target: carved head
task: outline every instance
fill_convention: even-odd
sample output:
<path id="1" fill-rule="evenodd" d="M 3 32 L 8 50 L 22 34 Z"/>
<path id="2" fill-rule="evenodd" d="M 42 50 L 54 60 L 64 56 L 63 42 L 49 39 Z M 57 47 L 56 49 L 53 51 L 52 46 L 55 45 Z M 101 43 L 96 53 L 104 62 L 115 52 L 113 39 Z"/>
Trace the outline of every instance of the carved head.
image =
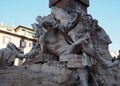
<path id="1" fill-rule="evenodd" d="M 43 18 L 41 16 L 37 16 L 36 21 L 39 23 L 41 23 Z"/>
<path id="2" fill-rule="evenodd" d="M 45 32 L 42 26 L 41 24 L 41 26 L 38 24 L 34 23 L 33 25 L 32 23 L 32 27 L 36 33 L 36 37 L 39 37 Z"/>
<path id="3" fill-rule="evenodd" d="M 44 28 L 48 31 L 52 29 L 56 26 L 57 22 L 53 19 L 49 20 L 48 19 L 44 20 L 42 24 Z"/>

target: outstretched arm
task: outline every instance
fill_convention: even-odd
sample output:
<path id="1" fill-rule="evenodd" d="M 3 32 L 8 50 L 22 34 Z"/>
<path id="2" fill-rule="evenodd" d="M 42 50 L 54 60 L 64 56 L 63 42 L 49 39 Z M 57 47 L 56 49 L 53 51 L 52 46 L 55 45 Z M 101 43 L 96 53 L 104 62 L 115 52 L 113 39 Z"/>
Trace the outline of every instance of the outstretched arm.
<path id="1" fill-rule="evenodd" d="M 41 36 L 39 40 L 40 45 L 41 49 L 42 52 L 47 53 L 47 48 L 45 40 L 45 35 L 47 34 L 45 34 Z"/>

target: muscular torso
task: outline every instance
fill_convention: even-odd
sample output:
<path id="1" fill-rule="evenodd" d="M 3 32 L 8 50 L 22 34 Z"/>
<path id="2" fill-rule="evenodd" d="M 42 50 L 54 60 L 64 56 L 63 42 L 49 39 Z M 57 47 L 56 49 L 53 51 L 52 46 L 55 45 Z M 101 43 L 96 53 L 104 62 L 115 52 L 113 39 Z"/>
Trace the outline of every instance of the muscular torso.
<path id="1" fill-rule="evenodd" d="M 52 53 L 56 54 L 57 55 L 63 54 L 68 47 L 70 46 L 66 41 L 64 35 L 62 34 L 58 31 L 59 32 L 51 32 L 47 34 L 46 41 L 47 50 L 51 52 Z"/>

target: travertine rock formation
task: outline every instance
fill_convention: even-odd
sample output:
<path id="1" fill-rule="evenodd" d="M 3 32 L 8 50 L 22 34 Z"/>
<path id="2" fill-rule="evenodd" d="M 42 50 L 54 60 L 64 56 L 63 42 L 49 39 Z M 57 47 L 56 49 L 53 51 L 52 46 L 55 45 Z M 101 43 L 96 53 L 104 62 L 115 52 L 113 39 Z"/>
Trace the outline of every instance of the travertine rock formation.
<path id="1" fill-rule="evenodd" d="M 111 42 L 110 38 L 109 37 L 102 27 L 99 26 L 97 20 L 92 18 L 92 16 L 88 14 L 87 13 L 85 8 L 88 7 L 88 0 L 82 1 L 84 0 L 76 0 L 72 2 L 77 5 L 74 6 L 70 4 L 68 4 L 64 5 L 64 8 L 57 8 L 61 4 L 57 3 L 64 0 L 49 0 L 52 1 L 50 6 L 51 8 L 51 14 L 45 17 L 38 16 L 36 19 L 37 23 L 32 24 L 32 25 L 36 32 L 36 37 L 37 41 L 35 47 L 28 53 L 24 55 L 20 55 L 22 59 L 23 58 L 26 58 L 26 62 L 23 65 L 23 66 L 7 68 L 1 68 L 0 71 L 0 80 L 1 86 L 55 86 L 119 86 L 120 84 L 120 69 L 119 71 L 120 66 L 119 62 L 120 61 L 116 60 L 113 61 L 111 55 L 110 55 L 108 47 Z M 68 0 L 67 1 L 66 3 L 70 1 Z"/>

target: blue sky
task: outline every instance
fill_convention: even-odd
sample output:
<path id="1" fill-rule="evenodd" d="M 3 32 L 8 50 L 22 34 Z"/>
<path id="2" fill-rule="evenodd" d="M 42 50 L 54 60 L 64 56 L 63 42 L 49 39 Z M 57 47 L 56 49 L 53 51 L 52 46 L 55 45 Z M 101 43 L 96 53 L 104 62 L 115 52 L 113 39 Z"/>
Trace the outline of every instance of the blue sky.
<path id="1" fill-rule="evenodd" d="M 120 35 L 120 0 L 90 0 L 90 8 L 89 6 L 88 11 L 93 17 L 94 18 L 98 20 L 99 20 L 99 25 L 103 27 L 106 32 L 107 32 L 110 37 L 112 41 L 112 44 L 110 44 L 110 50 L 116 51 L 120 49 L 120 37 L 119 39 Z"/>
<path id="2" fill-rule="evenodd" d="M 2 22 L 6 25 L 11 26 L 12 24 L 21 25 L 29 27 L 31 27 L 31 24 L 37 21 L 35 21 L 36 16 L 41 15 L 41 16 L 45 16 L 49 14 L 50 12 L 50 10 L 48 6 L 49 3 L 47 2 L 50 0 L 1 0 L 0 5 L 0 22 Z M 112 44 L 110 44 L 110 50 L 111 50 L 115 51 L 120 49 L 119 45 L 120 45 L 119 37 L 120 31 L 120 0 L 90 0 L 90 7 L 88 9 L 88 13 L 92 15 L 95 19 L 99 20 L 99 25 L 103 27 L 106 32 L 107 32 L 110 37 L 112 41 Z"/>

